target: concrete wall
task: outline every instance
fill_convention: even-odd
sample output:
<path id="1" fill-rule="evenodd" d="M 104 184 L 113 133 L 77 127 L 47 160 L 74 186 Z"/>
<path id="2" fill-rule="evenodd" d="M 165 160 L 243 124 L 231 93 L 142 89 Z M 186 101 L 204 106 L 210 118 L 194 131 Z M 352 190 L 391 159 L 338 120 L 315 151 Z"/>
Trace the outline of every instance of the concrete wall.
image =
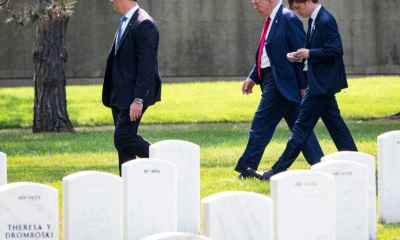
<path id="1" fill-rule="evenodd" d="M 139 4 L 153 16 L 159 26 L 161 39 L 159 54 L 160 73 L 166 81 L 205 79 L 241 79 L 248 74 L 254 62 L 254 54 L 262 28 L 263 20 L 252 7 L 251 0 L 139 0 Z M 337 19 L 345 50 L 345 61 L 347 73 L 351 75 L 384 74 L 400 74 L 400 0 L 372 0 L 352 1 L 346 0 L 319 0 Z M 69 57 L 67 65 L 68 84 L 85 83 L 100 83 L 104 71 L 106 58 L 119 22 L 120 14 L 114 11 L 108 0 L 78 0 L 74 14 L 68 25 L 67 46 Z M 12 85 L 31 84 L 33 75 L 32 52 L 34 29 L 16 29 L 11 25 L 0 24 L 0 85 Z M 11 0 L 12 3 L 28 2 L 32 5 L 32 0 Z M 0 19 L 4 19 L 4 13 L 0 13 Z M 305 28 L 307 23 L 303 20 Z"/>

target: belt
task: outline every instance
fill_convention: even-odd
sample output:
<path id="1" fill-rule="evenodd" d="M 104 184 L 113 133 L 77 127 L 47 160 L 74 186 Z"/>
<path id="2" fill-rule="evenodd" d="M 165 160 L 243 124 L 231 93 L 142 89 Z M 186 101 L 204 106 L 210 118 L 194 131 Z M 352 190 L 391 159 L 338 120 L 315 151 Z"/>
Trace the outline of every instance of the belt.
<path id="1" fill-rule="evenodd" d="M 261 68 L 260 71 L 261 74 L 264 74 L 270 71 L 271 71 L 271 67 L 267 67 L 265 68 Z"/>
<path id="2" fill-rule="evenodd" d="M 261 72 L 266 71 L 270 71 L 271 69 L 271 67 L 267 67 L 265 68 L 261 68 L 261 70 L 260 68 Z"/>

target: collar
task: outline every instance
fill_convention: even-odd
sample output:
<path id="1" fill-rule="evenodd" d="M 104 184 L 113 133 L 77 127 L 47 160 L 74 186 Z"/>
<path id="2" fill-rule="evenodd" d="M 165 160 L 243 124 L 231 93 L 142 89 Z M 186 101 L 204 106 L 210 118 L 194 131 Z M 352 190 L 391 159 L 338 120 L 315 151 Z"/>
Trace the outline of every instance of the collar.
<path id="1" fill-rule="evenodd" d="M 316 18 L 322 6 L 323 5 L 320 5 L 312 12 L 311 17 L 313 20 L 314 22 Z"/>
<path id="2" fill-rule="evenodd" d="M 125 14 L 126 19 L 127 17 L 127 22 L 129 22 L 133 15 L 136 11 L 137 9 L 138 11 L 139 7 L 137 4 L 136 6 L 132 8 L 132 9 L 128 11 L 129 12 Z"/>
<path id="3" fill-rule="evenodd" d="M 282 4 L 281 2 L 279 3 L 278 3 L 271 13 L 269 17 L 270 17 L 272 23 L 278 11 Z"/>

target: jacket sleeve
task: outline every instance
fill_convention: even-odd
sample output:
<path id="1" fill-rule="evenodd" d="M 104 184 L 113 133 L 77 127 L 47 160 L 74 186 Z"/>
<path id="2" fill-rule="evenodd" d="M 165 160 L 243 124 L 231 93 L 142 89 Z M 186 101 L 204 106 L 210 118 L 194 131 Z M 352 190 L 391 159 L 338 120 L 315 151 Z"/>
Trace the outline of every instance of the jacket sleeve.
<path id="1" fill-rule="evenodd" d="M 309 56 L 309 60 L 313 62 L 317 62 L 335 58 L 339 58 L 343 56 L 343 48 L 341 39 L 335 19 L 330 19 L 320 24 L 323 24 L 322 29 L 323 32 L 322 37 L 323 47 L 319 48 L 310 49 Z"/>
<path id="2" fill-rule="evenodd" d="M 145 20 L 140 23 L 137 30 L 136 43 L 136 54 L 138 65 L 138 72 L 134 92 L 132 98 L 140 98 L 146 100 L 146 98 L 149 94 L 151 82 L 158 77 L 156 72 L 157 66 L 157 51 L 156 51 L 158 44 L 158 32 L 157 28 L 151 20 Z"/>
<path id="3" fill-rule="evenodd" d="M 253 68 L 248 77 L 249 78 L 255 82 L 256 84 L 260 84 L 261 82 L 261 80 L 258 75 L 257 68 L 257 64 L 255 64 Z"/>

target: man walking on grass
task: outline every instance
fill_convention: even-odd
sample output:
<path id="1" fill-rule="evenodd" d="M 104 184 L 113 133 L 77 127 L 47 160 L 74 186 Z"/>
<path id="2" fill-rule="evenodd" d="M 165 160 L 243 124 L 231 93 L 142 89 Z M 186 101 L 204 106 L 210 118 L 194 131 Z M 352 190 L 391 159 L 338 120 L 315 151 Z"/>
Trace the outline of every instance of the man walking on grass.
<path id="1" fill-rule="evenodd" d="M 121 174 L 121 165 L 127 161 L 136 159 L 136 157 L 145 158 L 149 158 L 149 147 L 151 143 L 137 134 L 140 121 L 148 106 L 150 106 L 161 100 L 161 79 L 158 70 L 158 56 L 159 33 L 155 22 L 144 10 L 139 8 L 136 0 L 109 0 L 114 5 L 114 9 L 123 15 L 120 21 L 119 27 L 114 39 L 107 61 L 107 65 L 104 79 L 102 100 L 104 105 L 111 108 L 115 127 L 114 138 L 115 147 L 118 152 L 120 176 Z"/>
<path id="2" fill-rule="evenodd" d="M 283 117 L 291 130 L 300 110 L 300 101 L 307 85 L 303 68 L 303 63 L 299 63 L 293 64 L 286 59 L 287 52 L 295 51 L 305 45 L 305 34 L 302 23 L 295 13 L 282 4 L 280 0 L 253 0 L 253 5 L 260 15 L 266 18 L 264 26 L 256 53 L 255 60 L 255 64 L 252 71 L 242 85 L 242 94 L 251 94 L 255 84 L 260 84 L 262 92 L 260 103 L 252 121 L 249 138 L 245 151 L 239 159 L 235 170 L 240 173 L 238 179 L 243 179 L 251 176 L 248 169 L 257 169 L 265 149 L 269 143 L 276 128 Z M 323 153 L 315 136 L 312 132 L 301 149 L 308 163 L 311 165 L 319 163 Z"/>
<path id="3" fill-rule="evenodd" d="M 341 116 L 335 96 L 336 93 L 347 87 L 347 82 L 343 59 L 343 50 L 341 38 L 339 34 L 337 24 L 334 18 L 325 8 L 318 4 L 318 0 L 289 0 L 289 6 L 304 18 L 309 17 L 309 23 L 305 48 L 299 48 L 297 51 L 288 53 L 288 60 L 297 65 L 299 61 L 307 60 L 308 79 L 307 80 L 308 86 L 302 101 L 299 116 L 294 125 L 291 136 L 283 153 L 278 160 L 272 167 L 272 170 L 262 173 L 256 172 L 255 169 L 249 169 L 251 175 L 261 180 L 268 180 L 275 174 L 285 171 L 290 167 L 297 157 L 307 139 L 311 134 L 320 117 L 327 128 L 338 151 L 357 151 L 357 148 L 350 132 Z"/>

